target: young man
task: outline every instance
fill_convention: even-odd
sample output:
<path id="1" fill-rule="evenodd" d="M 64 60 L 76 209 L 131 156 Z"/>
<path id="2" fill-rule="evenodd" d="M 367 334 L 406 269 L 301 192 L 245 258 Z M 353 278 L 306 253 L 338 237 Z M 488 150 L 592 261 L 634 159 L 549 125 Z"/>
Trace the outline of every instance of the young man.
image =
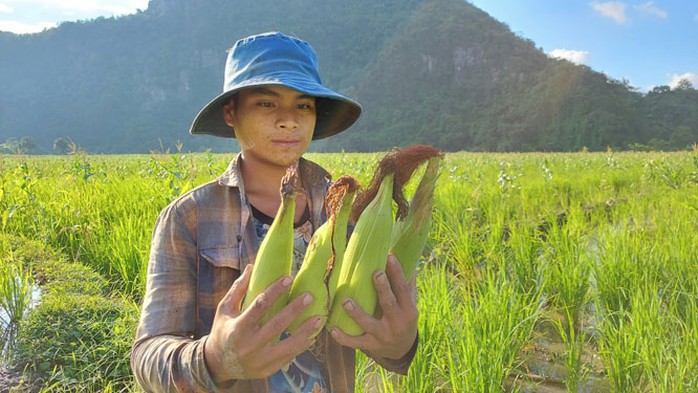
<path id="1" fill-rule="evenodd" d="M 260 319 L 278 297 L 289 291 L 293 277 L 284 277 L 273 284 L 244 312 L 240 309 L 259 245 L 280 205 L 279 183 L 289 165 L 297 165 L 306 195 L 297 199 L 296 214 L 294 275 L 301 261 L 311 234 L 325 220 L 323 206 L 324 194 L 330 183 L 329 174 L 319 166 L 302 158 L 311 140 L 331 136 L 351 126 L 361 114 L 360 105 L 322 85 L 314 51 L 307 42 L 278 33 L 266 33 L 239 40 L 229 52 L 225 70 L 224 92 L 207 104 L 196 117 L 189 132 L 237 138 L 241 151 L 222 176 L 187 193 L 163 210 L 155 226 L 148 269 L 147 286 L 139 325 L 131 356 L 131 365 L 138 382 L 147 392 L 354 392 L 355 349 L 361 349 L 388 370 L 406 374 L 417 347 L 417 317 L 415 280 L 407 282 L 397 261 L 390 255 L 386 272 L 376 272 L 374 280 L 384 315 L 379 319 L 372 318 L 348 299 L 342 304 L 367 332 L 361 336 L 350 336 L 337 329 L 328 334 L 325 330 L 315 341 L 308 338 L 321 321 L 319 317 L 310 317 L 293 336 L 284 331 L 294 318 L 314 300 L 308 293 L 293 301 L 261 328 Z"/>

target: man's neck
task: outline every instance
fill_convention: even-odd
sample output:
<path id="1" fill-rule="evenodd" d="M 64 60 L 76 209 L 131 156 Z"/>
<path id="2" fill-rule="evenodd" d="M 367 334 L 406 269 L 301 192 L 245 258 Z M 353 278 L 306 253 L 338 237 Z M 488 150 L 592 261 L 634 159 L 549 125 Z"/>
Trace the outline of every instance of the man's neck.
<path id="1" fill-rule="evenodd" d="M 245 160 L 243 156 L 241 163 L 241 173 L 245 187 L 245 192 L 248 200 L 260 211 L 267 215 L 274 217 L 280 205 L 281 201 L 280 191 L 281 181 L 286 172 L 286 168 L 268 165 L 263 165 L 252 160 Z"/>
<path id="2" fill-rule="evenodd" d="M 246 192 L 267 192 L 272 189 L 278 195 L 282 177 L 285 175 L 287 168 L 285 167 L 268 165 L 248 159 L 247 160 L 243 157 L 240 164 L 241 168 L 241 173 L 245 186 Z"/>

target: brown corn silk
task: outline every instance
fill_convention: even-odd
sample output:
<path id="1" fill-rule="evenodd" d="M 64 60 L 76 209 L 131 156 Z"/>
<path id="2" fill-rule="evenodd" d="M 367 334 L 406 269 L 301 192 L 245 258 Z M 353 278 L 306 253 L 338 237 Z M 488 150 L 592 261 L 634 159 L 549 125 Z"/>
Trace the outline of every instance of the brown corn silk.
<path id="1" fill-rule="evenodd" d="M 375 315 L 378 303 L 372 277 L 375 271 L 385 269 L 388 254 L 391 243 L 391 235 L 394 219 L 392 212 L 391 199 L 397 204 L 397 218 L 401 220 L 408 214 L 409 206 L 402 190 L 420 164 L 441 153 L 436 149 L 426 145 L 415 145 L 402 149 L 397 149 L 388 153 L 380 161 L 368 188 L 357 197 L 352 207 L 352 218 L 356 224 L 348 244 L 340 275 L 335 297 L 328 322 L 329 328 L 338 327 L 347 333 L 353 335 L 359 335 L 364 332 L 342 307 L 345 298 L 352 298 L 365 312 Z M 391 189 L 380 188 L 390 185 Z"/>

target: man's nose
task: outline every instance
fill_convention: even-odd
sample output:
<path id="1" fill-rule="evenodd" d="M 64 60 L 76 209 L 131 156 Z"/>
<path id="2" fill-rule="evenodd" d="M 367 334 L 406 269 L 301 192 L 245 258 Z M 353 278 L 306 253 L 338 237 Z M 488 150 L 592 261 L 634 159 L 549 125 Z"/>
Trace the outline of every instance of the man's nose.
<path id="1" fill-rule="evenodd" d="M 296 115 L 292 109 L 284 108 L 280 108 L 276 111 L 277 115 L 277 119 L 276 124 L 278 128 L 287 129 L 291 130 L 297 128 L 299 124 L 297 120 Z"/>

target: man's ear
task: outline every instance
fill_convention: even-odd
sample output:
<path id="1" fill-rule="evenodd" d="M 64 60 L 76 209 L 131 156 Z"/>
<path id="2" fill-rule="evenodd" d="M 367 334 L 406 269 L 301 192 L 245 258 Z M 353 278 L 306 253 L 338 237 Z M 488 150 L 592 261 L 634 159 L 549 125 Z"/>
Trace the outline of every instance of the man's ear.
<path id="1" fill-rule="evenodd" d="M 223 114 L 226 124 L 232 128 L 234 128 L 234 121 L 233 117 L 234 107 L 234 100 L 231 99 L 228 103 L 223 106 Z"/>

